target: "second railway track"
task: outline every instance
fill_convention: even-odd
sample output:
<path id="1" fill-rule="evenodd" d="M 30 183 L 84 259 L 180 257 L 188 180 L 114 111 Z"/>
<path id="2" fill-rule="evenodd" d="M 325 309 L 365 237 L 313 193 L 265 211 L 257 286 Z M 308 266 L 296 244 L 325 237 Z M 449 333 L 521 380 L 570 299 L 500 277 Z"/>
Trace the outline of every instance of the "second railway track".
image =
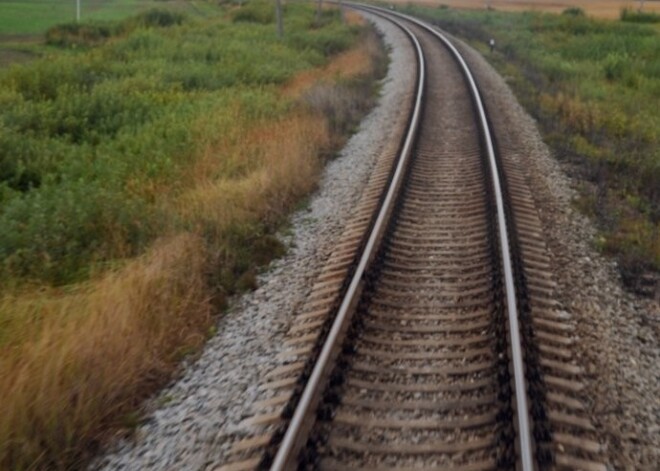
<path id="1" fill-rule="evenodd" d="M 551 297 L 553 282 L 540 228 L 529 190 L 518 170 L 505 161 L 493 162 L 492 140 L 473 79 L 458 52 L 432 29 L 418 21 L 377 10 L 406 30 L 417 50 L 420 75 L 416 103 L 411 109 L 410 127 L 395 166 L 379 179 L 392 184 L 371 200 L 383 203 L 364 219 L 372 232 L 359 238 L 368 252 L 349 255 L 352 279 L 331 285 L 342 295 L 329 302 L 336 317 L 324 320 L 317 309 L 305 317 L 319 328 L 307 337 L 316 346 L 302 349 L 319 353 L 280 370 L 296 373 L 297 388 L 266 403 L 288 402 L 283 416 L 293 415 L 280 426 L 277 412 L 255 422 L 273 423 L 278 432 L 246 440 L 238 450 L 242 460 L 225 469 L 295 469 L 358 470 L 459 469 L 463 470 L 568 468 L 600 471 L 599 444 L 591 439 L 591 425 L 578 398 L 580 370 L 572 360 L 566 326 Z M 245 458 L 244 452 L 256 444 L 270 445 L 265 456 Z M 326 292 L 332 276 L 318 282 Z M 510 240 L 501 238 L 508 231 Z"/>

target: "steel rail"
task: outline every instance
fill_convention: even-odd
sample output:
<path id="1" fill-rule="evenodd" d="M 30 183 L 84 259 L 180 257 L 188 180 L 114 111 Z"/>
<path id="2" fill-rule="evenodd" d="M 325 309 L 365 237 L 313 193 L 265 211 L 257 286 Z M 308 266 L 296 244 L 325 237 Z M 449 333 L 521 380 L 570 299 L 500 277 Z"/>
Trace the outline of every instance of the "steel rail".
<path id="1" fill-rule="evenodd" d="M 418 60 L 418 78 L 417 91 L 413 113 L 399 159 L 389 187 L 357 267 L 317 360 L 277 452 L 270 467 L 270 471 L 282 471 L 291 468 L 301 445 L 300 437 L 306 425 L 306 419 L 318 404 L 317 394 L 324 380 L 336 346 L 352 310 L 354 303 L 359 295 L 363 277 L 368 265 L 378 249 L 378 242 L 386 227 L 395 202 L 396 194 L 400 186 L 413 149 L 421 114 L 426 72 L 424 57 L 420 44 L 412 32 L 404 25 L 397 21 L 389 19 L 404 31 L 414 44 Z"/>
<path id="2" fill-rule="evenodd" d="M 481 96 L 475 80 L 465 60 L 453 44 L 441 33 L 427 24 L 413 17 L 377 7 L 359 5 L 364 9 L 378 11 L 407 20 L 430 32 L 445 44 L 459 64 L 468 83 L 479 117 L 480 125 L 485 143 L 495 195 L 499 236 L 499 242 L 503 266 L 511 346 L 516 400 L 516 413 L 518 421 L 518 432 L 521 460 L 521 470 L 530 471 L 534 470 L 531 437 L 531 431 L 528 415 L 527 393 L 522 354 L 521 336 L 518 317 L 517 300 L 509 242 L 507 221 L 504 206 L 499 171 L 491 134 Z"/>

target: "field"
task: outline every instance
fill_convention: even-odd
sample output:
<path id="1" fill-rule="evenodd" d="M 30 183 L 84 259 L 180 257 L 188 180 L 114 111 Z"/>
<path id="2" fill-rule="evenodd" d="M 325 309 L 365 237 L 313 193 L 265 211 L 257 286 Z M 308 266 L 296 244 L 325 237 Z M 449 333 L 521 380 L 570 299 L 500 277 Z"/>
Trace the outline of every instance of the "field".
<path id="1" fill-rule="evenodd" d="M 577 7 L 581 8 L 590 16 L 601 18 L 618 19 L 621 9 L 626 8 L 634 10 L 638 10 L 640 2 L 631 0 L 418 0 L 411 2 L 404 0 L 395 0 L 387 3 L 406 5 L 410 3 L 431 7 L 436 7 L 442 5 L 463 9 L 480 10 L 489 7 L 498 11 L 516 12 L 527 11 L 559 13 L 568 8 Z M 644 11 L 653 12 L 660 14 L 660 1 L 645 1 Z"/>
<path id="2" fill-rule="evenodd" d="M 76 0 L 0 0 L 0 37 L 7 35 L 34 35 L 43 33 L 49 28 L 58 24 L 75 21 L 76 17 Z M 106 21 L 119 20 L 153 8 L 162 8 L 187 13 L 192 15 L 203 12 L 210 12 L 208 3 L 203 0 L 194 1 L 174 0 L 81 0 L 81 21 Z"/>
<path id="3" fill-rule="evenodd" d="M 560 15 L 533 12 L 507 13 L 496 11 L 462 11 L 446 8 L 409 7 L 409 11 L 431 18 L 447 30 L 467 39 L 487 57 L 508 80 L 521 102 L 538 121 L 545 138 L 569 172 L 581 182 L 581 196 L 575 203 L 577 207 L 593 218 L 601 229 L 594 245 L 617 258 L 625 282 L 632 288 L 653 295 L 653 279 L 660 269 L 660 116 L 656 105 L 660 91 L 660 23 L 637 23 L 650 20 L 633 15 L 625 21 L 592 19 L 574 9 Z M 488 38 L 496 38 L 497 48 L 494 54 L 488 54 Z"/>
<path id="4" fill-rule="evenodd" d="M 76 0 L 0 0 L 0 68 L 13 64 L 30 61 L 50 52 L 50 48 L 43 44 L 43 35 L 48 29 L 58 24 L 74 22 L 76 18 Z M 211 16 L 217 12 L 212 3 L 204 0 L 81 0 L 81 22 L 104 22 L 120 20 L 154 8 L 183 13 L 191 17 Z"/>
<path id="5" fill-rule="evenodd" d="M 58 25 L 46 31 L 47 56 L 0 72 L 0 363 L 0 469 L 78 469 L 110 434 L 129 432 L 136 423 L 139 403 L 170 378 L 180 360 L 198 349 L 213 331 L 213 316 L 220 313 L 229 295 L 254 287 L 257 271 L 284 250 L 273 234 L 314 185 L 325 160 L 330 158 L 375 99 L 374 77 L 382 72 L 385 60 L 377 39 L 359 24 L 342 24 L 337 13 L 327 10 L 317 22 L 312 5 L 290 4 L 285 9 L 285 38 L 276 38 L 272 3 L 253 1 L 242 6 L 207 4 L 207 18 L 171 9 L 150 10 L 116 21 Z"/>

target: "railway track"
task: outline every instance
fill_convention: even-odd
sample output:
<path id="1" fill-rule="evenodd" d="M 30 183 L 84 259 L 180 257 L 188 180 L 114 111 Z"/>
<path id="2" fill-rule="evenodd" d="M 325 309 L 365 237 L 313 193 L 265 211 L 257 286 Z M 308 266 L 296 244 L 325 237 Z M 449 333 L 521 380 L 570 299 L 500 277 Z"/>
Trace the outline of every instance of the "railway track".
<path id="1" fill-rule="evenodd" d="M 250 469 L 404 470 L 411 469 L 566 469 L 605 470 L 599 460 L 600 446 L 593 438 L 593 430 L 580 397 L 580 370 L 572 357 L 569 317 L 553 299 L 553 275 L 531 193 L 519 169 L 498 152 L 477 85 L 458 49 L 444 36 L 420 21 L 371 7 L 369 11 L 393 21 L 405 32 L 417 55 L 417 80 L 403 114 L 399 148 L 379 164 L 352 221 L 293 326 L 284 365 L 272 373 L 264 388 L 271 392 L 256 415 L 245 422 L 260 431 L 234 444 L 233 462 L 220 469 L 231 471 Z"/>

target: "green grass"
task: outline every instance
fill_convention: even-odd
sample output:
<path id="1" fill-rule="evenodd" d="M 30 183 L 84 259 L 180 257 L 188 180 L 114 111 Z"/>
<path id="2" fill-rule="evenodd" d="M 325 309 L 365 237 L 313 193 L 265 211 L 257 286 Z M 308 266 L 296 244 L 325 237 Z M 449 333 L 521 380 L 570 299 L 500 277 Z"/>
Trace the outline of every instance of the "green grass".
<path id="1" fill-rule="evenodd" d="M 76 0 L 0 0 L 0 35 L 12 35 L 43 34 L 48 28 L 61 23 L 76 21 Z M 166 0 L 162 1 L 150 0 L 81 0 L 81 21 L 112 21 L 122 19 L 152 8 L 164 8 L 173 9 L 193 15 L 212 11 L 208 4 L 205 0 L 190 1 L 182 0 Z"/>
<path id="2" fill-rule="evenodd" d="M 601 230 L 597 246 L 618 258 L 625 279 L 633 288 L 646 270 L 660 270 L 660 113 L 657 106 L 660 93 L 660 30 L 654 26 L 617 21 L 595 20 L 571 11 L 563 15 L 527 12 L 521 13 L 462 11 L 447 9 L 409 8 L 410 12 L 432 19 L 445 29 L 469 40 L 507 77 L 520 100 L 538 121 L 548 143 L 554 148 L 558 157 L 571 165 L 573 174 L 584 182 L 579 206 L 596 219 Z M 488 54 L 486 44 L 490 37 L 497 38 L 496 54 Z"/>
<path id="3" fill-rule="evenodd" d="M 168 211 L 156 189 L 168 189 L 166 197 L 174 197 L 180 189 L 179 173 L 191 162 L 199 144 L 196 127 L 203 127 L 203 117 L 217 109 L 226 110 L 226 116 L 216 116 L 214 123 L 237 121 L 231 110 L 241 108 L 240 120 L 246 124 L 284 116 L 292 105 L 277 98 L 276 87 L 301 70 L 323 64 L 329 55 L 350 46 L 355 31 L 336 22 L 312 30 L 306 7 L 296 4 L 287 7 L 286 40 L 277 42 L 272 23 L 219 20 L 201 22 L 192 19 L 168 28 L 142 27 L 103 46 L 72 55 L 60 53 L 25 66 L 16 66 L 0 75 L 0 227 L 0 274 L 4 279 L 31 278 L 61 284 L 84 278 L 93 264 L 137 254 L 164 228 L 187 224 Z"/>

